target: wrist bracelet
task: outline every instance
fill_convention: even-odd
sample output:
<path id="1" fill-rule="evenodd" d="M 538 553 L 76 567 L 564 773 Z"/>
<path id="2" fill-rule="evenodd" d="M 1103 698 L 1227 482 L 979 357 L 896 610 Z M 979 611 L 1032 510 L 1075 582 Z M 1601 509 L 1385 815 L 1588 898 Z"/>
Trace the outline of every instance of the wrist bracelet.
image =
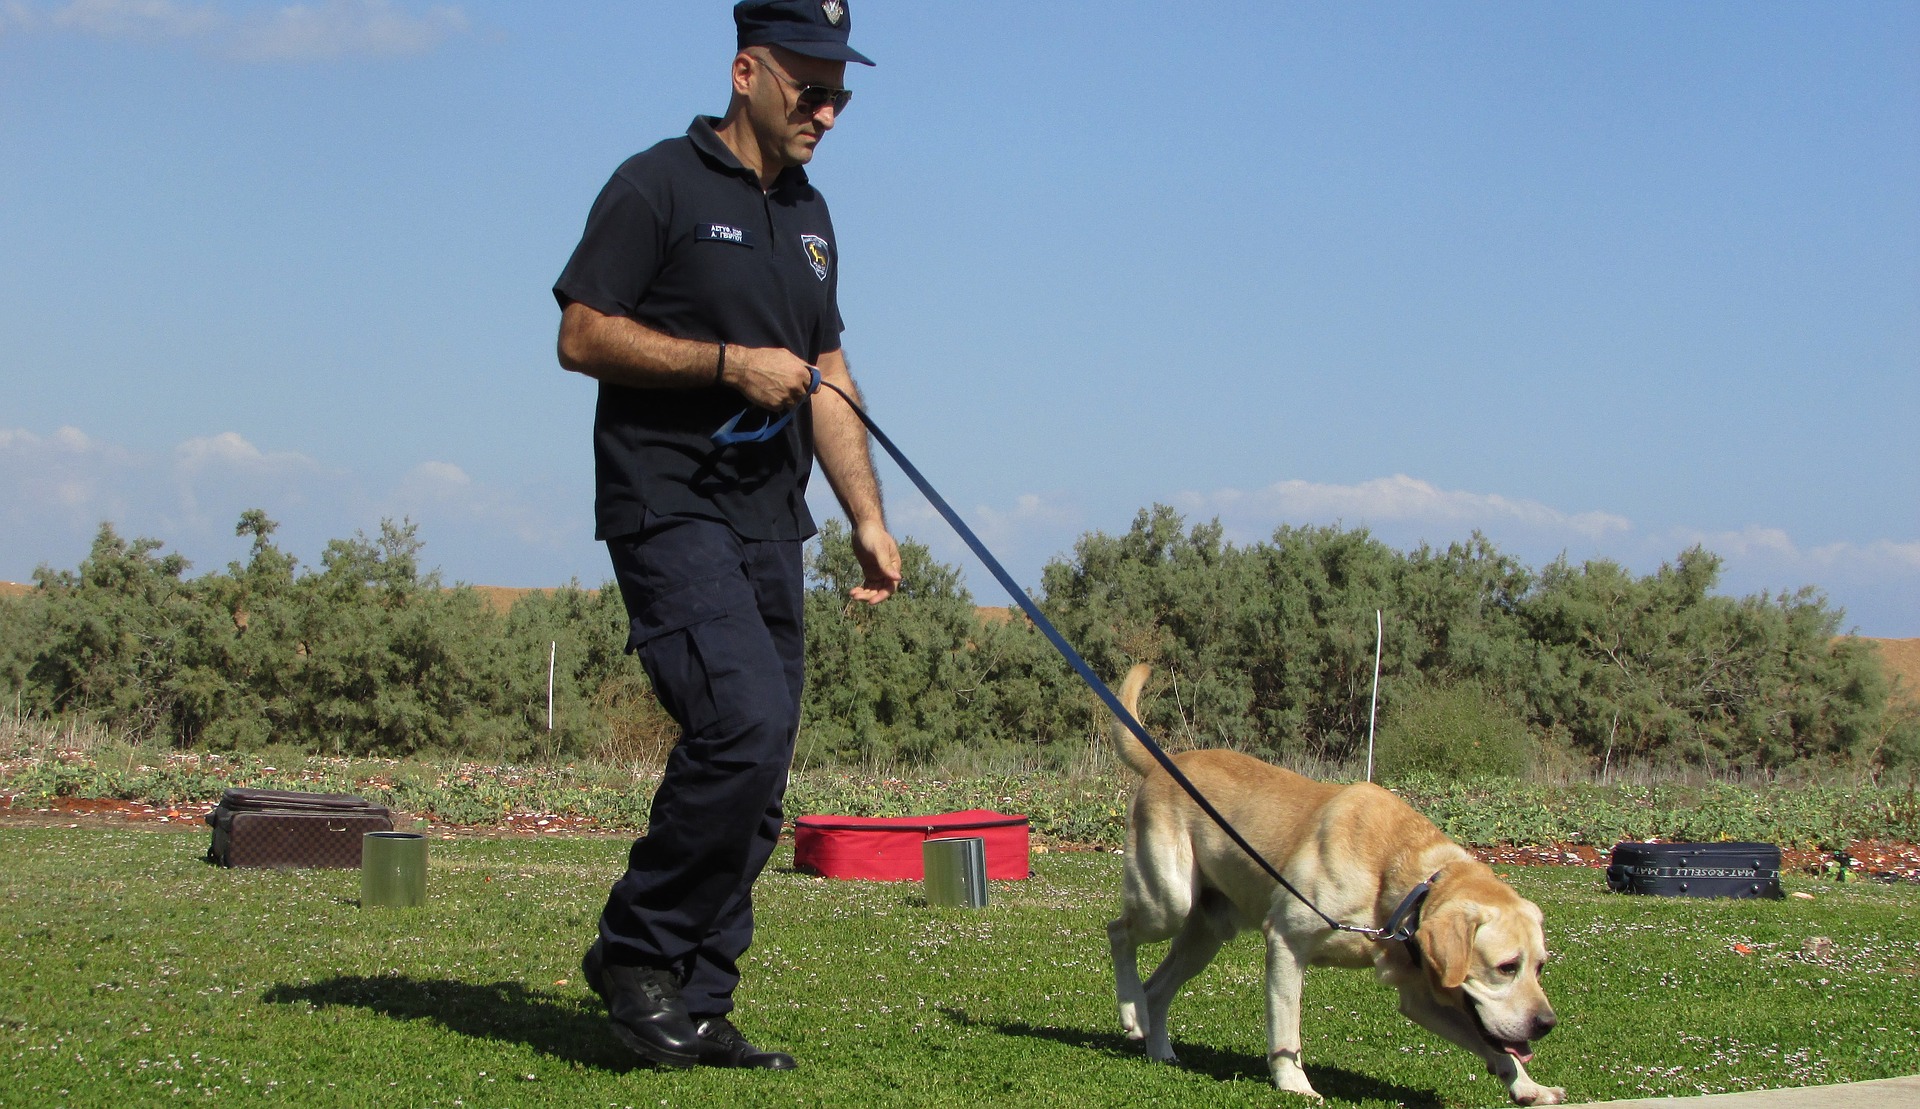
<path id="1" fill-rule="evenodd" d="M 714 384 L 723 384 L 726 361 L 727 343 L 721 340 L 718 345 L 718 355 L 714 380 Z"/>

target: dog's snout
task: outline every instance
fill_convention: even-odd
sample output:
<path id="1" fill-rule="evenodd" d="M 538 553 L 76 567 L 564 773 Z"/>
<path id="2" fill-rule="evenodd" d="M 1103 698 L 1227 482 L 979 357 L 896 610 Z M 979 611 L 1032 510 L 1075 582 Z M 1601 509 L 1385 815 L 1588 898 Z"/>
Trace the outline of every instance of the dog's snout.
<path id="1" fill-rule="evenodd" d="M 1553 1030 L 1557 1024 L 1557 1016 L 1550 1010 L 1542 1014 L 1536 1015 L 1533 1020 L 1529 1040 L 1538 1040 Z"/>

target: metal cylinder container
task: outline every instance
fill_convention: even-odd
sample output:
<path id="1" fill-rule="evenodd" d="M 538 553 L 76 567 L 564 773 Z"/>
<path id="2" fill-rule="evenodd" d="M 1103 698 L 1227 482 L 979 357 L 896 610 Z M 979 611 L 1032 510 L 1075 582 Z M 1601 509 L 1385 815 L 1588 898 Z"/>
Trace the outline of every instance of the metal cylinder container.
<path id="1" fill-rule="evenodd" d="M 423 905 L 426 900 L 428 854 L 426 837 L 418 833 L 385 831 L 368 832 L 363 836 L 361 870 L 361 906 L 403 908 Z"/>
<path id="2" fill-rule="evenodd" d="M 924 891 L 929 906 L 981 908 L 988 904 L 988 887 L 986 872 L 985 839 L 980 837 L 953 837 L 923 841 Z"/>

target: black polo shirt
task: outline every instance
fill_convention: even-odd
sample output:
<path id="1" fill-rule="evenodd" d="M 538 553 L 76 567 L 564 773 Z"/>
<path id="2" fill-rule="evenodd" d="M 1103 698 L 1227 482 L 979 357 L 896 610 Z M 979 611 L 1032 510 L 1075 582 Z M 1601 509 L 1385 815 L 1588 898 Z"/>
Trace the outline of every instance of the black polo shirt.
<path id="1" fill-rule="evenodd" d="M 581 240 L 553 290 L 562 308 L 575 300 L 608 315 L 625 316 L 672 337 L 788 350 L 812 363 L 840 347 L 835 239 L 826 203 L 799 167 L 788 168 L 765 193 L 714 132 L 715 118 L 697 116 L 685 137 L 664 141 L 624 162 L 595 200 Z M 747 404 L 740 393 L 721 385 L 682 389 L 636 389 L 601 383 L 595 421 L 596 539 L 640 531 L 644 512 L 716 519 L 751 539 L 805 539 L 816 530 L 804 498 L 814 456 L 810 408 L 804 406 L 782 433 L 769 441 L 716 448 L 709 435 Z M 741 427 L 759 426 L 760 413 L 743 419 Z"/>

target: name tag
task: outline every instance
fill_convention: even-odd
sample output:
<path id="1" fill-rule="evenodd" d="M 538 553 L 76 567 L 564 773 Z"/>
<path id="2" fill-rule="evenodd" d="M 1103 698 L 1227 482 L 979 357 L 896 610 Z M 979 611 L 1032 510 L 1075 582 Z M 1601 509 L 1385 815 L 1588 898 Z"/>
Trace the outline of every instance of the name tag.
<path id="1" fill-rule="evenodd" d="M 753 243 L 751 233 L 746 229 L 724 224 L 714 223 L 701 226 L 697 233 L 697 240 L 723 242 L 752 247 Z"/>

